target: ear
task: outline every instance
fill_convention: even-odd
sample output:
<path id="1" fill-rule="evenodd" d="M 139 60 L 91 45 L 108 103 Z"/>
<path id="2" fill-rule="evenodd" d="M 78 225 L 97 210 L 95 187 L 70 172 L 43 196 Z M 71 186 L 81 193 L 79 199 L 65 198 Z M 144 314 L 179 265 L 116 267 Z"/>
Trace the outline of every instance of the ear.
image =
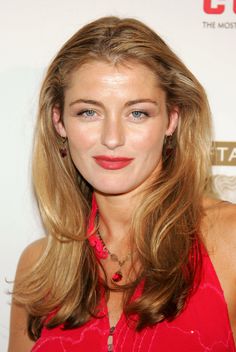
<path id="1" fill-rule="evenodd" d="M 62 121 L 61 114 L 59 107 L 55 106 L 54 106 L 52 110 L 52 118 L 53 124 L 57 132 L 61 137 L 65 137 L 67 136 L 66 131 L 64 125 Z"/>
<path id="2" fill-rule="evenodd" d="M 177 127 L 179 119 L 179 108 L 174 106 L 169 115 L 169 119 L 168 126 L 166 131 L 166 135 L 168 136 L 172 135 L 175 131 Z"/>

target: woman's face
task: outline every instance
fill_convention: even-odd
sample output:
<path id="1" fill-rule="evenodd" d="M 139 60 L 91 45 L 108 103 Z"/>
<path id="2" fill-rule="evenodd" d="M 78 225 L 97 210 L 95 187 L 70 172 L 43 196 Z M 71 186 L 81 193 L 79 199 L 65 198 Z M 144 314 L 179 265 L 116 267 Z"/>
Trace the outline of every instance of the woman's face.
<path id="1" fill-rule="evenodd" d="M 59 109 L 53 108 L 53 122 L 58 133 L 62 136 L 67 137 L 71 156 L 76 167 L 83 176 L 94 189 L 105 194 L 120 194 L 132 192 L 148 181 L 154 172 L 159 172 L 162 164 L 162 152 L 164 137 L 173 133 L 177 125 L 178 115 L 176 108 L 168 116 L 164 91 L 158 85 L 157 80 L 152 71 L 142 64 L 130 62 L 128 64 L 115 66 L 101 61 L 94 61 L 85 64 L 72 74 L 70 84 L 65 93 L 64 113 L 61 120 Z"/>

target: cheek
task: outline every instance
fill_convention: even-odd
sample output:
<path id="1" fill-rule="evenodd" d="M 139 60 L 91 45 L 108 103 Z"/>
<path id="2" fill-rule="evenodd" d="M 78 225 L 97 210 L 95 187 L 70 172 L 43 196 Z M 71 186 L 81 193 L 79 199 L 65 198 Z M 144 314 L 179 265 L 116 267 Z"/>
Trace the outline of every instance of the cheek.
<path id="1" fill-rule="evenodd" d="M 83 129 L 76 128 L 74 129 L 67 130 L 67 134 L 69 146 L 72 156 L 75 151 L 76 153 L 77 154 L 81 154 L 79 153 L 84 152 L 87 150 L 94 144 L 94 139 L 93 134 L 89 133 L 88 131 L 84 131 Z"/>
<path id="2" fill-rule="evenodd" d="M 164 139 L 165 134 L 165 130 L 163 128 L 163 131 L 159 129 L 153 128 L 152 128 L 147 131 L 143 131 L 143 133 L 142 134 L 137 136 L 137 135 L 133 137 L 133 145 L 141 152 L 153 152 L 155 153 L 162 150 Z"/>

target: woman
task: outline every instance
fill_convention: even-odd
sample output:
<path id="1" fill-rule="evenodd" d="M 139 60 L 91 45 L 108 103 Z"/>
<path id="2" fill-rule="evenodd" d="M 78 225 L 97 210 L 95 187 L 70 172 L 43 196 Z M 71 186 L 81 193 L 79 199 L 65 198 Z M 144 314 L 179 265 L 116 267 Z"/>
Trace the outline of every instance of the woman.
<path id="1" fill-rule="evenodd" d="M 151 351 L 235 351 L 236 325 L 236 261 L 234 253 L 236 245 L 236 210 L 234 205 L 211 198 L 210 152 L 211 142 L 211 120 L 206 95 L 201 85 L 159 36 L 139 21 L 106 16 L 89 24 L 75 34 L 63 47 L 50 65 L 41 90 L 38 121 L 35 139 L 33 174 L 35 190 L 47 237 L 30 245 L 21 256 L 16 276 L 12 309 L 9 351 Z"/>

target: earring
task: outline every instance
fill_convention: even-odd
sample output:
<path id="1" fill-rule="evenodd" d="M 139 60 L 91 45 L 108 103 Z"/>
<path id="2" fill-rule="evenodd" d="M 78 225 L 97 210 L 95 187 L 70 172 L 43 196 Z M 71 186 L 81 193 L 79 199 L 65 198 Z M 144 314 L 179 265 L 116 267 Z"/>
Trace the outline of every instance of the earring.
<path id="1" fill-rule="evenodd" d="M 61 137 L 62 146 L 59 148 L 59 151 L 62 158 L 66 157 L 67 155 L 67 149 L 65 144 L 67 140 L 67 138 L 65 137 Z"/>
<path id="2" fill-rule="evenodd" d="M 174 146 L 173 138 L 172 134 L 170 135 L 165 135 L 164 144 L 164 156 L 166 160 L 172 153 L 174 148 Z"/>

